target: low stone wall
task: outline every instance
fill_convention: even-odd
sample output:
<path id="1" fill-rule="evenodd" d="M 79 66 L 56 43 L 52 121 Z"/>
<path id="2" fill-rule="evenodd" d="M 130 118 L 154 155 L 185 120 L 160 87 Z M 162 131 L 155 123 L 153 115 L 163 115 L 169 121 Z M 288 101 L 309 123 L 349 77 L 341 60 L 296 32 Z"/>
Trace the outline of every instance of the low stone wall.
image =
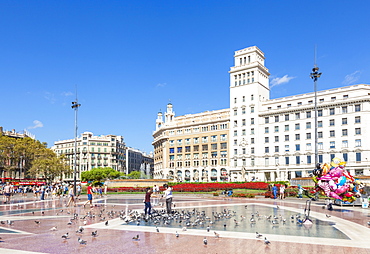
<path id="1" fill-rule="evenodd" d="M 161 186 L 162 186 L 170 181 L 163 179 L 124 179 L 120 180 L 111 180 L 104 182 L 107 184 L 108 188 L 127 187 L 153 187 L 154 185 Z"/>
<path id="2" fill-rule="evenodd" d="M 301 177 L 299 178 L 294 178 L 290 180 L 290 185 L 293 186 L 298 186 L 299 183 L 302 186 L 310 186 L 314 187 L 315 186 L 315 182 L 312 179 L 312 177 Z"/>

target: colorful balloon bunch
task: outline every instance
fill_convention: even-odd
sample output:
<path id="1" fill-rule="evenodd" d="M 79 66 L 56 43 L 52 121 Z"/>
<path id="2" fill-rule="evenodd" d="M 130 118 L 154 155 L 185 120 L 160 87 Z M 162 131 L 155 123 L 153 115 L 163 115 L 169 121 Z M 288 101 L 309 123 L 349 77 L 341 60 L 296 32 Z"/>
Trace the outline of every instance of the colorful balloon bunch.
<path id="1" fill-rule="evenodd" d="M 312 172 L 314 173 L 313 179 L 316 184 L 315 191 L 323 191 L 327 197 L 334 198 L 346 202 L 351 203 L 355 201 L 356 197 L 360 197 L 360 188 L 361 186 L 359 181 L 354 179 L 354 178 L 345 168 L 346 163 L 339 158 L 335 157 L 332 161 L 329 166 L 327 163 L 321 164 L 323 165 L 318 164 L 316 169 Z"/>

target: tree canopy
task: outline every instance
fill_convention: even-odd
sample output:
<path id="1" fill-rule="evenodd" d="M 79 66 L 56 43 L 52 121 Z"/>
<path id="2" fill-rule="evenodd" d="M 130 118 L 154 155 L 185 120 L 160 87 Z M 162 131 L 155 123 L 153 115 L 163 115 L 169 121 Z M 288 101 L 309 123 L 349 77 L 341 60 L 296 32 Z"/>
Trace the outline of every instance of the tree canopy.
<path id="1" fill-rule="evenodd" d="M 120 177 L 121 175 L 121 173 L 117 171 L 112 168 L 108 167 L 103 168 L 97 167 L 99 168 L 94 168 L 88 171 L 85 171 L 81 173 L 81 180 L 84 181 L 96 181 L 100 182 L 104 180 L 115 179 Z"/>

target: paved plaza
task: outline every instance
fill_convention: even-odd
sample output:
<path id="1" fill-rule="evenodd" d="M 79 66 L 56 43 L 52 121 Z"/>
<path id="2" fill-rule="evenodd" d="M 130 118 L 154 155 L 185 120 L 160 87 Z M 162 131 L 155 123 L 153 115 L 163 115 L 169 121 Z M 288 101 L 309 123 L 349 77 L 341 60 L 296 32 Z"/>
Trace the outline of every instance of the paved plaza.
<path id="1" fill-rule="evenodd" d="M 370 219 L 370 209 L 350 206 L 343 207 L 337 206 L 331 211 L 324 208 L 325 200 L 311 202 L 310 217 L 313 221 L 313 225 L 307 226 L 300 223 L 304 216 L 307 199 L 290 198 L 283 200 L 276 200 L 261 198 L 252 199 L 216 197 L 209 195 L 174 195 L 174 210 L 184 213 L 184 223 L 177 217 L 168 224 L 164 212 L 163 201 L 159 200 L 154 209 L 165 219 L 159 224 L 151 224 L 151 220 L 131 220 L 129 214 L 137 214 L 142 212 L 144 207 L 143 200 L 144 195 L 110 195 L 94 199 L 93 207 L 83 205 L 86 201 L 86 195 L 80 198 L 75 207 L 66 207 L 67 198 L 37 200 L 30 193 L 27 197 L 13 196 L 10 204 L 0 204 L 0 253 L 170 253 L 314 253 L 370 253 L 370 228 L 367 223 Z M 184 226 L 185 220 L 195 222 L 203 214 L 206 222 Z M 257 228 L 263 236 L 256 238 Z M 86 244 L 79 243 L 78 238 L 85 240 Z M 272 243 L 265 244 L 265 237 Z M 67 240 L 61 237 L 68 233 Z M 91 236 L 96 231 L 98 236 Z M 202 241 L 207 238 L 207 245 Z M 80 227 L 84 230 L 78 233 Z M 132 239 L 138 235 L 138 240 Z M 222 218 L 214 219 L 217 215 Z"/>

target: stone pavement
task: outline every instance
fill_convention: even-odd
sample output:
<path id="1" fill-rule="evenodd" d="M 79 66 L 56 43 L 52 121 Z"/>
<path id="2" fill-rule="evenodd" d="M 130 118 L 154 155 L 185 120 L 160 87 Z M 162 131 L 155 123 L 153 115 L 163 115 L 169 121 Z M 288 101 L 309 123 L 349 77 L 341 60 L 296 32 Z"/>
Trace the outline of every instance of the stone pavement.
<path id="1" fill-rule="evenodd" d="M 86 201 L 86 195 L 78 201 L 76 207 L 65 207 L 66 198 L 54 199 L 48 198 L 44 201 L 36 200 L 30 194 L 26 197 L 14 195 L 10 204 L 0 204 L 0 253 L 170 253 L 295 253 L 357 253 L 370 253 L 370 228 L 367 224 L 370 219 L 370 209 L 349 206 L 343 207 L 333 206 L 334 211 L 323 210 L 324 200 L 312 202 L 311 211 L 311 216 L 331 223 L 346 235 L 349 239 L 338 239 L 277 234 L 263 234 L 271 241 L 271 245 L 265 245 L 263 238 L 256 239 L 256 233 L 246 232 L 236 232 L 232 230 L 218 231 L 221 237 L 215 238 L 213 230 L 209 231 L 189 228 L 186 232 L 178 228 L 159 226 L 159 234 L 154 227 L 147 226 L 125 225 L 118 216 L 118 212 L 125 212 L 137 210 L 141 212 L 144 206 L 142 202 L 144 195 L 111 195 L 101 198 L 95 198 L 93 208 L 82 206 Z M 251 206 L 255 204 L 303 213 L 307 199 L 289 198 L 284 200 L 232 198 L 214 197 L 207 195 L 182 195 L 174 193 L 175 209 L 187 209 L 218 206 L 227 207 L 246 205 Z M 75 233 L 81 225 L 84 229 L 83 233 Z M 82 245 L 78 241 L 79 237 L 88 242 Z M 96 229 L 98 233 L 97 238 L 90 235 Z M 138 242 L 131 239 L 137 235 L 141 238 Z M 65 233 L 69 233 L 68 239 L 61 239 Z M 203 244 L 204 237 L 208 239 L 208 245 Z M 174 236 L 177 230 L 181 236 Z M 88 213 L 95 216 L 84 217 Z M 74 214 L 78 214 L 76 218 L 72 220 Z M 50 230 L 55 226 L 57 230 Z"/>

